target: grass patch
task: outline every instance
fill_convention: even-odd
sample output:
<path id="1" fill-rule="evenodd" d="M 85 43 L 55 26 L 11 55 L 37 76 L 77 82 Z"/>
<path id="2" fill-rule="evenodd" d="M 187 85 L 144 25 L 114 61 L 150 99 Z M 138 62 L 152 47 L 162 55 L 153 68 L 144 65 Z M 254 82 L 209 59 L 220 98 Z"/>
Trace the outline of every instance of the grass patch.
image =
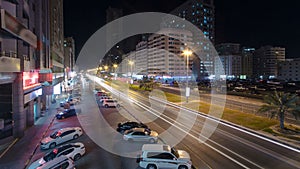
<path id="1" fill-rule="evenodd" d="M 174 94 L 166 92 L 165 93 L 166 97 L 169 102 L 175 102 L 173 103 L 181 102 L 183 100 L 181 96 Z"/>
<path id="2" fill-rule="evenodd" d="M 261 131 L 263 131 L 273 135 L 277 135 L 276 131 L 275 133 L 271 128 L 266 128 Z"/>
<path id="3" fill-rule="evenodd" d="M 265 117 L 258 116 L 254 114 L 251 114 L 242 112 L 235 110 L 224 108 L 224 110 L 221 119 L 228 121 L 232 123 L 236 124 L 255 130 L 262 130 L 275 125 L 279 123 L 276 120 Z M 206 102 L 199 102 L 199 106 L 191 105 L 189 104 L 198 104 L 196 103 L 189 103 L 185 106 L 200 112 L 202 112 L 206 114 L 211 113 L 209 114 L 216 117 L 220 115 L 214 113 L 222 111 L 222 107 L 221 107 L 217 105 L 212 105 Z M 185 99 L 181 96 L 166 92 L 165 93 L 168 101 L 173 102 L 181 102 L 181 98 Z"/>

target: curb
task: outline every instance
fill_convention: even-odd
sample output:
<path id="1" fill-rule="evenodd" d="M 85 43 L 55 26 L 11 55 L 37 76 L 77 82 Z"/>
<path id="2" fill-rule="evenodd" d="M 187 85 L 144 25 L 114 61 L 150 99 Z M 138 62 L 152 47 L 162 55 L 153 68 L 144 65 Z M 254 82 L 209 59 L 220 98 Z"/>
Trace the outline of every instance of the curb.
<path id="1" fill-rule="evenodd" d="M 40 142 L 38 142 L 35 147 L 33 152 L 31 154 L 29 158 L 25 163 L 24 169 L 26 169 L 29 163 L 32 159 L 36 151 L 40 145 Z M 45 131 L 44 131 L 40 140 L 42 140 L 45 136 L 48 131 L 52 125 L 54 121 L 55 117 L 53 117 L 50 123 Z"/>

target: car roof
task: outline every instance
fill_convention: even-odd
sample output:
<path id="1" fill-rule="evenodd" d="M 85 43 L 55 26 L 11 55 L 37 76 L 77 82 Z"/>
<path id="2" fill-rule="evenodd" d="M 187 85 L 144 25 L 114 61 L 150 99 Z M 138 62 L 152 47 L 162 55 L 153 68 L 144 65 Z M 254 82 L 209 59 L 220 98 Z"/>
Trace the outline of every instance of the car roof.
<path id="1" fill-rule="evenodd" d="M 80 127 L 69 127 L 65 128 L 59 129 L 59 131 L 64 132 L 64 131 L 73 130 L 80 129 Z"/>
<path id="2" fill-rule="evenodd" d="M 103 99 L 106 101 L 113 101 L 117 102 L 117 100 L 116 99 L 112 99 L 108 98 L 110 99 Z"/>
<path id="3" fill-rule="evenodd" d="M 142 148 L 142 151 L 158 151 L 167 152 L 171 152 L 171 147 L 169 145 L 161 144 L 144 144 Z"/>
<path id="4" fill-rule="evenodd" d="M 139 124 L 139 122 L 132 121 L 128 121 L 123 123 L 121 124 Z"/>
<path id="5" fill-rule="evenodd" d="M 63 155 L 64 156 L 60 156 L 56 158 L 55 158 L 52 160 L 51 160 L 43 165 L 39 167 L 38 168 L 38 169 L 49 168 L 47 167 L 52 167 L 57 164 L 64 161 L 68 161 L 70 159 L 68 157 Z"/>
<path id="6" fill-rule="evenodd" d="M 144 132 L 145 130 L 145 128 L 132 128 L 134 129 L 130 129 L 135 132 L 136 131 L 140 132 Z"/>

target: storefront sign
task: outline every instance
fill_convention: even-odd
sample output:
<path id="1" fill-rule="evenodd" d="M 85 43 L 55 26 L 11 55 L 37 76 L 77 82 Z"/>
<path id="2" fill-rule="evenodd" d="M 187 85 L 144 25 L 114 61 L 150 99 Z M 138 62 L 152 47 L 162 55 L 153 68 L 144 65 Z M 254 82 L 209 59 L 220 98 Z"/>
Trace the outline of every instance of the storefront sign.
<path id="1" fill-rule="evenodd" d="M 37 72 L 23 72 L 23 88 L 26 89 L 30 88 L 31 87 L 37 85 L 35 84 L 39 84 L 39 73 Z"/>
<path id="2" fill-rule="evenodd" d="M 13 16 L 3 9 L 1 9 L 1 28 L 5 30 L 10 33 L 26 42 L 32 46 L 32 47 L 37 48 L 37 36 L 34 34 L 22 24 Z"/>
<path id="3" fill-rule="evenodd" d="M 31 101 L 32 100 L 33 100 L 39 96 L 42 95 L 42 89 L 37 89 L 39 90 L 36 90 L 32 92 L 25 95 L 24 96 L 24 104 L 25 104 Z"/>

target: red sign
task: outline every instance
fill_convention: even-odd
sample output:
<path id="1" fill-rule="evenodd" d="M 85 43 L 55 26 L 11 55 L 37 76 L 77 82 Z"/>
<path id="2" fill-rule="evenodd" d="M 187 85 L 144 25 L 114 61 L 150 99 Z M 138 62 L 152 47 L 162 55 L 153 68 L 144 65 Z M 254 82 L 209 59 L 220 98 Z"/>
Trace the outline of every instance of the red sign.
<path id="1" fill-rule="evenodd" d="M 39 76 L 39 82 L 42 83 L 47 81 L 47 82 L 51 83 L 53 80 L 53 74 L 51 73 L 40 73 Z"/>
<path id="2" fill-rule="evenodd" d="M 39 83 L 39 73 L 37 72 L 23 72 L 23 88 L 27 88 L 31 86 L 35 85 Z"/>

